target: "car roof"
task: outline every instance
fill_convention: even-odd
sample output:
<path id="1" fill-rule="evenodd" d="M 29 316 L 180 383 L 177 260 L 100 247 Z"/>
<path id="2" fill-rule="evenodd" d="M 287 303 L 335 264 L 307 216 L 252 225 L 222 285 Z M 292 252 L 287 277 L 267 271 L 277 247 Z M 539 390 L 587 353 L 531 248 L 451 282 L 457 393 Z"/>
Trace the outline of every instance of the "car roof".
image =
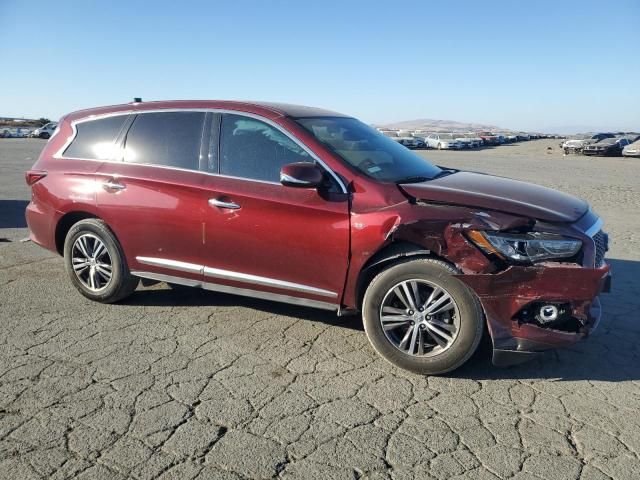
<path id="1" fill-rule="evenodd" d="M 129 112 L 174 109 L 213 109 L 232 110 L 260 115 L 270 119 L 286 116 L 294 118 L 309 117 L 349 117 L 349 116 L 336 112 L 320 108 L 283 103 L 248 101 L 204 100 L 169 100 L 163 101 L 136 102 L 125 104 L 107 106 L 75 111 L 66 116 L 67 120 L 72 121 L 89 117 L 122 112 Z"/>

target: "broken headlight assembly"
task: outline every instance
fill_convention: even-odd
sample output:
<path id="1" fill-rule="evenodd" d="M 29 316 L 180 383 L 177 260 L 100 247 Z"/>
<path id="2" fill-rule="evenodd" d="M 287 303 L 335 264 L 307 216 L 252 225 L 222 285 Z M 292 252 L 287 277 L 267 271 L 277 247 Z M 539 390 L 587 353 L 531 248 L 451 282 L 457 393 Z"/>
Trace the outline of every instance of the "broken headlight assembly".
<path id="1" fill-rule="evenodd" d="M 518 263 L 533 263 L 539 261 L 553 259 L 567 259 L 575 256 L 580 250 L 582 246 L 582 241 L 555 234 L 540 232 L 516 233 L 508 233 L 488 231 L 471 231 L 467 235 L 476 245 L 486 253 L 496 255 L 503 259 Z"/>

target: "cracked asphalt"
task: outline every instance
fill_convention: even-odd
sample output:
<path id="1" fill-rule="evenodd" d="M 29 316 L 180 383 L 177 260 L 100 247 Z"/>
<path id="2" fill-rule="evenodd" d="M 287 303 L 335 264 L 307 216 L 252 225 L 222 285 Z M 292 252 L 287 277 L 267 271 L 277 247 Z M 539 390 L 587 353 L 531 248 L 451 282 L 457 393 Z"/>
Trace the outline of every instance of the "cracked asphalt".
<path id="1" fill-rule="evenodd" d="M 640 477 L 640 266 L 638 226 L 640 201 L 640 160 L 562 157 L 555 141 L 539 141 L 472 152 L 421 152 L 439 164 L 491 172 L 555 187 L 585 197 L 604 218 L 614 243 L 609 255 L 614 274 L 613 293 L 603 296 L 604 318 L 598 331 L 588 340 L 567 350 L 548 353 L 532 363 L 504 369 L 492 368 L 486 344 L 462 370 L 441 377 L 424 377 L 401 371 L 378 358 L 369 346 L 358 317 L 337 318 L 330 313 L 185 288 L 172 290 L 163 284 L 141 289 L 125 302 L 114 306 L 91 303 L 75 291 L 66 277 L 61 259 L 22 239 L 28 235 L 22 214 L 30 195 L 22 177 L 45 143 L 36 139 L 0 139 L 0 479 L 240 479 L 245 478 L 344 479 L 573 479 L 635 479 Z"/>

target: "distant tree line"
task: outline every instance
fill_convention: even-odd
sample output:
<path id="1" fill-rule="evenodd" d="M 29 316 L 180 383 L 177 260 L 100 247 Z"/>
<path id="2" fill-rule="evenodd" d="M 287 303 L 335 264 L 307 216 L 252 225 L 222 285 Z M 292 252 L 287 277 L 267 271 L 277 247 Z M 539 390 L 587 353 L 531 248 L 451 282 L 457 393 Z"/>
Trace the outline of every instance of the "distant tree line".
<path id="1" fill-rule="evenodd" d="M 5 127 L 17 127 L 15 128 L 24 127 L 40 127 L 52 121 L 46 117 L 42 117 L 36 120 L 18 119 L 0 119 L 0 126 Z"/>

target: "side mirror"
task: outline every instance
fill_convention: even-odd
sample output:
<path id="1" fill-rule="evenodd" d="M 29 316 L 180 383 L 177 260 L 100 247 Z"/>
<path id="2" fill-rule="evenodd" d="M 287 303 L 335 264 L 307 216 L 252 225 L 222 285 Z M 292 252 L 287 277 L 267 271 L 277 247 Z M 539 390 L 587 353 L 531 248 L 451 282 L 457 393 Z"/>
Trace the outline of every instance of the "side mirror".
<path id="1" fill-rule="evenodd" d="M 324 180 L 324 175 L 322 169 L 315 164 L 304 162 L 286 164 L 281 168 L 280 175 L 280 183 L 285 186 L 297 188 L 316 188 L 322 185 Z"/>

